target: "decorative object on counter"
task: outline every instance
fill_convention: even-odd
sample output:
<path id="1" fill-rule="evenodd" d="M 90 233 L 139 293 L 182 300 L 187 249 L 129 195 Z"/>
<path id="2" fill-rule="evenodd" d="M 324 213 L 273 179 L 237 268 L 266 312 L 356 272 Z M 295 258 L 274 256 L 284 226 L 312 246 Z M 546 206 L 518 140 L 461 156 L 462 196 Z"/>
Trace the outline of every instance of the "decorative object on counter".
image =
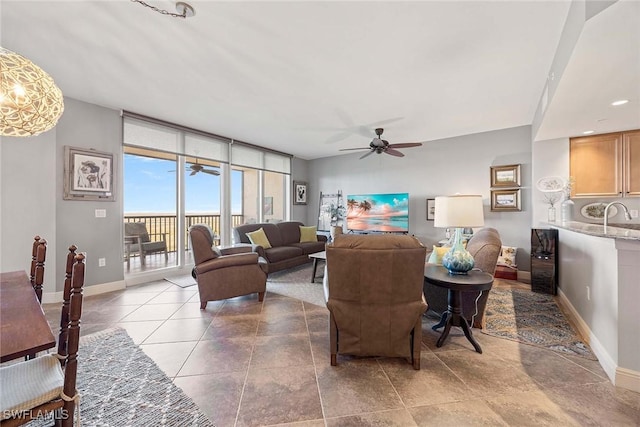
<path id="1" fill-rule="evenodd" d="M 564 190 L 567 184 L 565 180 L 561 177 L 557 176 L 549 176 L 547 177 L 540 178 L 537 182 L 536 186 L 538 190 L 544 193 L 550 193 L 559 192 Z"/>
<path id="2" fill-rule="evenodd" d="M 455 237 L 454 242 L 450 250 L 443 256 L 442 265 L 448 270 L 450 274 L 465 274 L 474 267 L 475 263 L 473 257 L 462 244 L 462 233 L 464 228 L 478 227 L 482 227 L 484 224 L 482 196 L 478 195 L 456 195 L 452 196 L 440 196 L 435 198 L 435 214 L 434 227 L 442 228 L 455 227 Z"/>
<path id="3" fill-rule="evenodd" d="M 605 211 L 607 204 L 602 202 L 594 202 L 586 205 L 581 208 L 581 213 L 585 218 L 593 220 L 603 220 Z M 618 212 L 616 206 L 611 206 L 608 212 L 608 216 L 611 217 L 615 216 Z"/>
<path id="4" fill-rule="evenodd" d="M 548 210 L 548 217 L 547 222 L 556 222 L 556 210 L 555 206 L 559 201 L 562 197 L 560 192 L 555 191 L 553 192 L 544 192 L 543 194 L 544 198 L 544 202 L 549 205 Z"/>
<path id="5" fill-rule="evenodd" d="M 491 177 L 491 187 L 511 188 L 516 187 L 520 187 L 520 164 L 512 164 L 514 165 L 492 166 L 490 167 Z"/>
<path id="6" fill-rule="evenodd" d="M 576 180 L 572 177 L 569 177 L 562 189 L 564 196 L 564 200 L 561 204 L 561 221 L 564 223 L 569 222 L 573 220 L 573 212 L 575 207 L 575 203 L 571 199 L 571 192 Z"/>

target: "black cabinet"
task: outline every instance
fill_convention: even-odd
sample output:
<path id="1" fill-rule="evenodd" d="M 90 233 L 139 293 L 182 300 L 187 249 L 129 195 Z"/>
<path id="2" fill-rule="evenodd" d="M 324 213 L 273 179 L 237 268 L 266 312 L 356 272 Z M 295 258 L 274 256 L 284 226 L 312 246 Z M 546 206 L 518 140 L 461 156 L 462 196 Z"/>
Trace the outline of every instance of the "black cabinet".
<path id="1" fill-rule="evenodd" d="M 556 295 L 558 282 L 558 258 L 557 254 L 558 246 L 558 229 L 532 229 L 531 234 L 531 287 L 533 292 L 544 293 Z"/>

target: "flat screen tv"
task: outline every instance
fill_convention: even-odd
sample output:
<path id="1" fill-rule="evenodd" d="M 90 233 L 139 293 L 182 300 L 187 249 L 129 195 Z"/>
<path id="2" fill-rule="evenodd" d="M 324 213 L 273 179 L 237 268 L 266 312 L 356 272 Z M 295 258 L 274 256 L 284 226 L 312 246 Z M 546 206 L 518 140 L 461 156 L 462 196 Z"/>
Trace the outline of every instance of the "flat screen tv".
<path id="1" fill-rule="evenodd" d="M 409 193 L 391 193 L 389 194 L 374 194 L 352 195 L 347 195 L 347 227 L 349 231 L 370 232 L 386 232 L 407 233 L 409 224 Z"/>

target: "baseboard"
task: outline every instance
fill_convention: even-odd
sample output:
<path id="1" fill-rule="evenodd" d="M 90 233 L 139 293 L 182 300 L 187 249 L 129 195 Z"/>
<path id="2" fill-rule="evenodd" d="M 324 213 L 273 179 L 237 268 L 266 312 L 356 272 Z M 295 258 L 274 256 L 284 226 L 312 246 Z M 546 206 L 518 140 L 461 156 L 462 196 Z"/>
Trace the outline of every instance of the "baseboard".
<path id="1" fill-rule="evenodd" d="M 596 356 L 600 364 L 612 383 L 616 385 L 616 371 L 619 369 L 616 362 L 609 354 L 581 317 L 575 308 L 568 299 L 561 289 L 558 289 L 558 303 L 564 313 L 568 315 L 571 323 L 577 328 L 580 335 L 590 347 L 593 352 Z"/>
<path id="2" fill-rule="evenodd" d="M 634 371 L 624 368 L 616 368 L 616 375 L 615 386 L 619 387 L 634 391 L 635 392 L 640 393 L 640 372 Z"/>
<path id="3" fill-rule="evenodd" d="M 102 284 L 100 284 L 84 287 L 83 288 L 83 296 L 87 296 L 96 295 L 113 291 L 125 289 L 125 281 L 123 280 Z M 58 303 L 63 301 L 63 290 L 58 292 L 53 292 L 43 293 L 42 303 Z"/>
<path id="4" fill-rule="evenodd" d="M 524 271 L 518 270 L 517 275 L 517 281 L 525 283 L 531 283 L 531 272 L 529 271 Z"/>

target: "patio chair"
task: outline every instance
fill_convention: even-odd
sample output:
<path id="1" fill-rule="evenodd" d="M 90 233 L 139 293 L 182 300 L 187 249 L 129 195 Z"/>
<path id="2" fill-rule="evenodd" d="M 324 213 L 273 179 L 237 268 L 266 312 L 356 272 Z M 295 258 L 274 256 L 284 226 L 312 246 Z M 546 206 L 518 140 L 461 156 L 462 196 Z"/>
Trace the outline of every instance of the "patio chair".
<path id="1" fill-rule="evenodd" d="M 131 222 L 124 224 L 125 232 L 124 242 L 125 244 L 125 258 L 127 262 L 127 269 L 129 269 L 130 263 L 130 256 L 136 253 L 140 255 L 141 266 L 145 267 L 145 261 L 146 255 L 163 252 L 165 256 L 165 262 L 168 262 L 168 258 L 166 237 L 166 233 L 149 234 L 145 222 Z M 152 241 L 150 236 L 160 238 Z"/>

